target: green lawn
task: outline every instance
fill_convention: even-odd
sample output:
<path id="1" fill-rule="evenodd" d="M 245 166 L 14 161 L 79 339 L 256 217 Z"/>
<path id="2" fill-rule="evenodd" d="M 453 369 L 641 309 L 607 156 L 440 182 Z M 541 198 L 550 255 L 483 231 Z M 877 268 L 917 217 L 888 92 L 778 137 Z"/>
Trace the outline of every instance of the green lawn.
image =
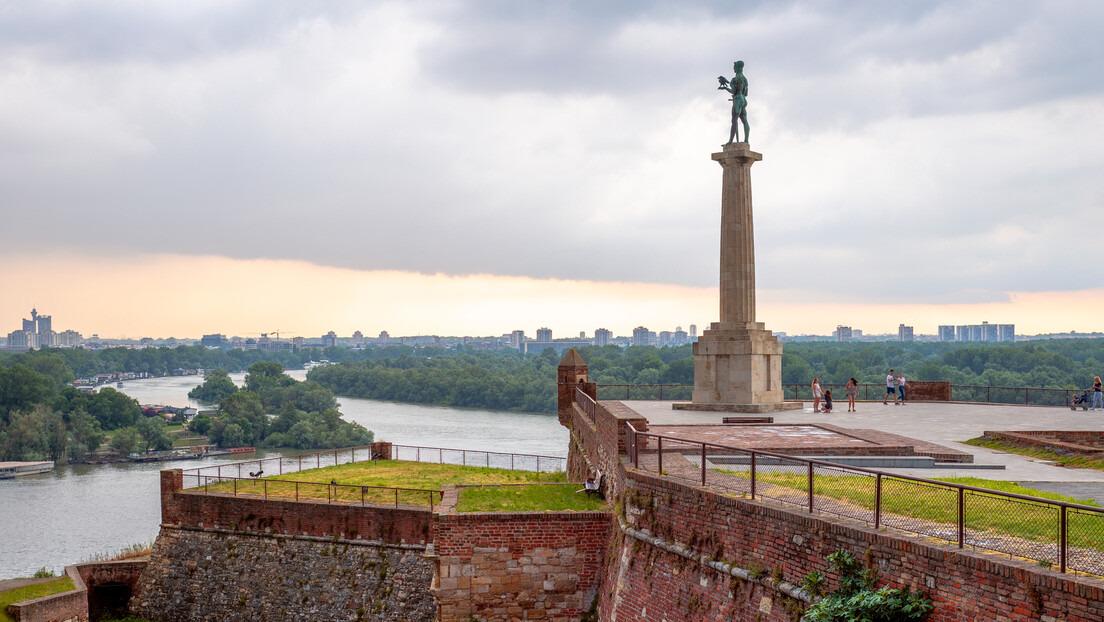
<path id="1" fill-rule="evenodd" d="M 606 509 L 606 503 L 598 498 L 579 492 L 581 484 L 570 484 L 548 485 L 489 486 L 461 489 L 457 507 L 458 512 L 510 512 L 533 511 L 600 511 Z"/>
<path id="2" fill-rule="evenodd" d="M 538 482 L 565 482 L 566 478 L 564 472 L 540 473 L 528 471 L 416 462 L 382 460 L 375 462 L 363 462 L 309 470 L 236 483 L 238 494 L 264 494 L 265 486 L 269 497 L 295 498 L 297 485 L 292 482 L 308 482 L 298 484 L 298 499 L 334 499 L 345 502 L 357 502 L 396 503 L 396 492 L 391 487 L 414 489 L 398 491 L 398 504 L 429 506 L 431 494 L 434 506 L 441 500 L 438 493 L 443 486 L 453 484 L 500 484 Z M 227 492 L 234 491 L 234 481 L 209 486 L 209 490 Z M 361 490 L 361 486 L 389 488 L 385 489 L 368 488 Z M 335 480 L 340 486 L 329 485 Z"/>
<path id="3" fill-rule="evenodd" d="M 1023 447 L 1012 443 L 1001 441 L 985 440 L 983 437 L 963 441 L 967 444 L 1020 455 L 1048 460 L 1068 467 L 1083 468 L 1098 470 L 1104 470 L 1104 459 L 1094 458 L 1083 455 L 1065 455 L 1049 449 Z"/>
<path id="4" fill-rule="evenodd" d="M 11 617 L 7 613 L 7 607 L 11 604 L 72 590 L 74 589 L 74 585 L 70 577 L 66 576 L 46 582 L 0 592 L 0 622 L 13 622 Z"/>
<path id="5" fill-rule="evenodd" d="M 1057 508 L 1001 497 L 980 492 L 967 491 L 964 500 L 966 528 L 976 531 L 1004 534 L 1041 542 L 1057 542 L 1059 513 Z M 891 477 L 882 477 L 882 513 L 950 525 L 957 525 L 957 491 Z M 876 496 L 874 477 L 847 475 L 824 476 L 818 474 L 814 480 L 815 494 L 867 509 L 874 509 Z M 1070 513 L 1068 545 L 1104 551 L 1104 515 Z M 807 476 L 803 473 L 758 471 L 756 479 L 760 494 L 771 497 L 808 494 Z M 1084 505 L 1096 504 L 1061 495 L 1025 488 L 1014 483 L 974 478 L 945 478 L 940 481 Z M 741 477 L 748 477 L 748 471 L 716 470 Z"/>

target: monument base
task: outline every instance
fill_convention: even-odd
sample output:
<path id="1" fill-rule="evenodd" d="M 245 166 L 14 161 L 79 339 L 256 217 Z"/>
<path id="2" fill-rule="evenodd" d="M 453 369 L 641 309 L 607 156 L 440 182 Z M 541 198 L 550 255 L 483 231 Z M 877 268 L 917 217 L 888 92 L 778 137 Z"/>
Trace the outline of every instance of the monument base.
<path id="1" fill-rule="evenodd" d="M 796 408 L 785 404 L 781 382 L 782 344 L 759 322 L 715 322 L 707 329 L 693 346 L 695 383 L 690 406 L 675 405 L 675 409 L 720 410 L 735 412 L 769 412 Z"/>
<path id="2" fill-rule="evenodd" d="M 803 402 L 795 402 L 787 401 L 776 404 L 734 404 L 712 403 L 674 403 L 671 407 L 675 410 L 746 413 L 764 413 L 791 410 L 798 410 L 803 408 Z"/>

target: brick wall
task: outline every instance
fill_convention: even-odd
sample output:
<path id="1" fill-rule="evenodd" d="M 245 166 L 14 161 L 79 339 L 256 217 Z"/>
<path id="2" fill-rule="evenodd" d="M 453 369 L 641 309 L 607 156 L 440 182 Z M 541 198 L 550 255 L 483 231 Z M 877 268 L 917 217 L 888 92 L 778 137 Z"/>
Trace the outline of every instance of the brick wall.
<path id="1" fill-rule="evenodd" d="M 80 576 L 75 567 L 69 565 L 66 569 L 66 574 L 73 580 L 74 590 L 10 605 L 6 608 L 8 615 L 17 622 L 88 622 L 89 618 L 87 595 L 87 590 Z"/>
<path id="2" fill-rule="evenodd" d="M 162 523 L 190 527 L 214 527 L 247 532 L 333 537 L 423 545 L 429 541 L 433 514 L 426 508 L 367 506 L 309 501 L 279 500 L 176 490 L 183 481 L 179 470 L 161 471 Z"/>
<path id="3" fill-rule="evenodd" d="M 935 381 L 919 381 L 907 380 L 908 386 L 906 389 L 906 399 L 910 401 L 951 401 L 952 387 L 951 382 Z"/>
<path id="4" fill-rule="evenodd" d="M 602 512 L 525 512 L 521 513 L 475 513 L 438 516 L 434 550 L 438 556 L 433 590 L 437 599 L 440 621 L 543 619 L 559 621 L 578 620 L 589 608 L 597 590 L 611 528 L 609 514 Z"/>

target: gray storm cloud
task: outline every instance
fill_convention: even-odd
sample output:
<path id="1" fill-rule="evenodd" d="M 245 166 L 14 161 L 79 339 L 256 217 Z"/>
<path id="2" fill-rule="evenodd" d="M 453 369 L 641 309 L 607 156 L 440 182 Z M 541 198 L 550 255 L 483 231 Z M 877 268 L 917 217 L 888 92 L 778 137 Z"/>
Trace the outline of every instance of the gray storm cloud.
<path id="1" fill-rule="evenodd" d="M 1102 85 L 1090 63 L 1101 56 L 1102 8 L 1054 3 L 710 3 L 214 3 L 10 4 L 0 11 L 0 248 L 106 254 L 155 251 L 297 259 L 339 267 L 711 285 L 715 282 L 720 169 L 708 159 L 728 134 L 727 102 L 714 84 L 738 56 L 748 63 L 753 147 L 766 155 L 754 171 L 760 287 L 788 291 L 796 299 L 967 302 L 1001 299 L 1005 292 L 1089 287 L 1092 245 L 1071 243 L 1075 234 L 1099 219 L 1104 142 Z"/>

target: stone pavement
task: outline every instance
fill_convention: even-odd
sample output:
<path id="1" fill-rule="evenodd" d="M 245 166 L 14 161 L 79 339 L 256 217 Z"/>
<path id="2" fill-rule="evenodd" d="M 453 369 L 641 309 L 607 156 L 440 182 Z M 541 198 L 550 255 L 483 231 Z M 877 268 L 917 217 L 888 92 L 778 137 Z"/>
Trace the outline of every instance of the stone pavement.
<path id="1" fill-rule="evenodd" d="M 886 471 L 920 477 L 941 478 L 958 476 L 1021 482 L 1055 482 L 1042 489 L 1083 498 L 1094 498 L 1104 502 L 1104 472 L 1094 470 L 1066 468 L 1047 462 L 963 444 L 962 441 L 982 435 L 985 430 L 1104 430 L 1104 415 L 1099 411 L 1073 411 L 1066 407 L 1040 407 L 939 403 L 912 403 L 900 406 L 878 402 L 859 402 L 855 413 L 846 412 L 846 401 L 836 401 L 837 411 L 831 414 L 813 413 L 809 401 L 804 409 L 771 413 L 776 423 L 825 423 L 840 427 L 879 430 L 934 443 L 973 454 L 976 464 L 1005 464 L 1005 470 L 983 470 L 946 468 L 934 469 L 885 469 Z M 673 410 L 671 401 L 623 401 L 626 405 L 647 418 L 651 425 L 719 424 L 723 413 Z"/>

